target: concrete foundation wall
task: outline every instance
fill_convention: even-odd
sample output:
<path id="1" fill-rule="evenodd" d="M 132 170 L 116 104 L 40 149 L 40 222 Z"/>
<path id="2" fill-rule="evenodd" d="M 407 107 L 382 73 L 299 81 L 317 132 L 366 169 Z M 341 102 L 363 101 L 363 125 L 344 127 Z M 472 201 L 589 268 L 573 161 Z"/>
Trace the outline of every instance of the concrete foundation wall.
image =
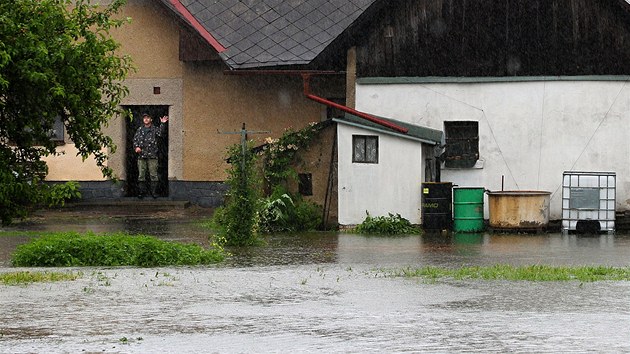
<path id="1" fill-rule="evenodd" d="M 180 181 L 171 181 L 169 184 L 169 200 L 177 200 L 188 201 L 193 204 L 204 207 L 217 207 L 223 204 L 228 187 L 224 182 L 202 182 Z M 82 195 L 82 200 L 89 202 L 98 201 L 102 202 L 107 201 L 112 201 L 124 199 L 124 181 L 116 183 L 109 181 L 85 181 L 79 182 L 80 186 L 79 189 Z"/>

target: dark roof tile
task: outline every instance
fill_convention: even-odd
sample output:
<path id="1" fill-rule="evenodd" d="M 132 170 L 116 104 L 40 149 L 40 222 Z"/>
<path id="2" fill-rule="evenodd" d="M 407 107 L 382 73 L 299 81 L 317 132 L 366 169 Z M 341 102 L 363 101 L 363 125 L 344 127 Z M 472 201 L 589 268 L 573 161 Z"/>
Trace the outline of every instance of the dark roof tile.
<path id="1" fill-rule="evenodd" d="M 291 24 L 282 29 L 282 31 L 286 36 L 293 37 L 297 35 L 298 33 L 302 31 L 301 29 L 294 24 Z"/>
<path id="2" fill-rule="evenodd" d="M 277 45 L 277 43 L 270 38 L 268 37 L 267 37 L 262 40 L 258 42 L 258 46 L 264 50 L 266 51 L 270 49 L 272 47 Z"/>
<path id="3" fill-rule="evenodd" d="M 279 43 L 282 47 L 286 49 L 287 51 L 296 46 L 299 44 L 297 41 L 290 37 L 286 37 Z"/>
<path id="4" fill-rule="evenodd" d="M 311 61 L 356 20 L 375 0 L 180 0 L 182 4 L 203 27 L 210 34 L 226 49 L 219 54 L 227 65 L 234 69 L 284 65 L 307 64 Z M 191 19 L 187 14 L 179 12 L 170 0 L 161 0 L 165 5 L 184 20 L 190 23 Z M 215 49 L 222 51 L 216 44 Z"/>
<path id="5" fill-rule="evenodd" d="M 262 18 L 269 23 L 270 23 L 279 18 L 281 16 L 275 10 L 271 10 L 262 14 L 261 17 Z"/>
<path id="6" fill-rule="evenodd" d="M 309 52 L 309 49 L 304 46 L 300 44 L 297 45 L 289 50 L 291 54 L 292 54 L 296 57 L 301 58 L 305 53 Z"/>
<path id="7" fill-rule="evenodd" d="M 253 42 L 247 38 L 245 38 L 237 43 L 235 46 L 239 51 L 243 52 L 247 52 L 247 50 L 253 47 L 256 43 Z M 251 53 L 249 53 L 249 56 L 251 56 Z"/>

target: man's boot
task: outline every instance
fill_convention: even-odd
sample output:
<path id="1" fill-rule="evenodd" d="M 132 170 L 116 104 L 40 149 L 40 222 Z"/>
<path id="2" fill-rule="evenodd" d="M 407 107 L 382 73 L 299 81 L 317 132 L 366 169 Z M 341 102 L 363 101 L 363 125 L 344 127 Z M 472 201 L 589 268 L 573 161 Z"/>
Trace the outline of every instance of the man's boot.
<path id="1" fill-rule="evenodd" d="M 158 197 L 157 192 L 157 182 L 153 181 L 151 181 L 150 184 L 150 193 L 153 199 L 155 199 Z"/>
<path id="2" fill-rule="evenodd" d="M 146 192 L 146 184 L 144 181 L 140 181 L 139 183 L 138 181 L 138 196 L 137 194 L 138 199 L 143 199 Z"/>

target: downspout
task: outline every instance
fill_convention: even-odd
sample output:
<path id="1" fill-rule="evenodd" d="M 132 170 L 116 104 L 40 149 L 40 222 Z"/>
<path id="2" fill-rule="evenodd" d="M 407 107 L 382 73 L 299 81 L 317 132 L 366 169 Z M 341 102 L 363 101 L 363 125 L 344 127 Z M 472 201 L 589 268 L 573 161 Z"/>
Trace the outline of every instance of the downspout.
<path id="1" fill-rule="evenodd" d="M 402 133 L 406 134 L 408 131 L 408 129 L 384 120 L 378 118 L 369 114 L 362 112 L 356 110 L 351 108 L 331 101 L 326 99 L 319 96 L 313 95 L 310 91 L 310 80 L 311 74 L 303 73 L 302 75 L 304 87 L 304 93 L 305 97 L 316 102 L 332 107 L 351 114 Z"/>
<path id="2" fill-rule="evenodd" d="M 337 74 L 337 72 L 331 71 L 287 70 L 230 70 L 223 73 L 227 75 L 283 75 L 300 75 L 303 80 L 303 92 L 305 97 L 316 102 L 332 107 L 351 114 L 404 134 L 408 133 L 408 129 L 366 113 L 358 111 L 354 109 L 334 102 L 313 94 L 310 91 L 310 80 L 311 76 L 322 75 L 328 75 Z"/>

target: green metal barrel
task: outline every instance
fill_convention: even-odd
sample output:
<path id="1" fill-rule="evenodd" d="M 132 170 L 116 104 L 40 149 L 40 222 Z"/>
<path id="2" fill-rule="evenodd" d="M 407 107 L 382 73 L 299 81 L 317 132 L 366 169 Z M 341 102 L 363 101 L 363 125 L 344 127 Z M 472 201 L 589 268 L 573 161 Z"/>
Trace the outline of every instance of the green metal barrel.
<path id="1" fill-rule="evenodd" d="M 484 230 L 484 207 L 483 205 L 485 188 L 458 187 L 453 189 L 453 216 L 454 218 L 453 231 L 458 232 L 479 232 Z"/>

